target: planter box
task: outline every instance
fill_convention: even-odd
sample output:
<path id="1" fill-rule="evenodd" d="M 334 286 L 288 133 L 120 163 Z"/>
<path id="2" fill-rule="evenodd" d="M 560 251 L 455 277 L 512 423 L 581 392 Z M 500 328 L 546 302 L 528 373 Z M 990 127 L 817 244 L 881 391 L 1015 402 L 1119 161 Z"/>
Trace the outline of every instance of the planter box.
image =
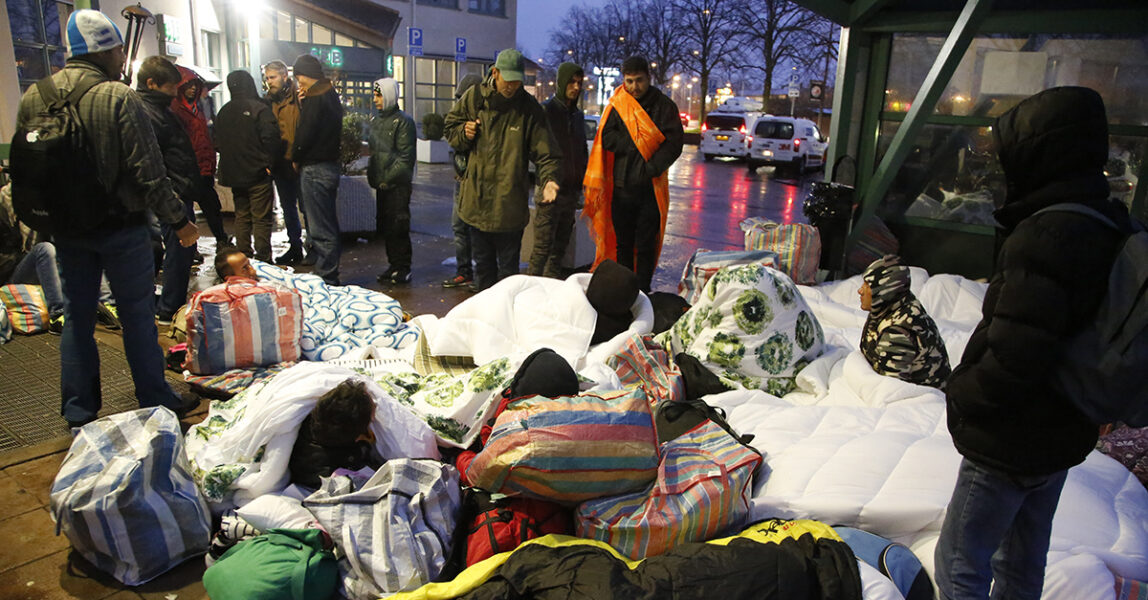
<path id="1" fill-rule="evenodd" d="M 418 162 L 427 163 L 446 163 L 450 162 L 450 145 L 444 140 L 433 140 L 417 139 L 417 158 Z"/>
<path id="2" fill-rule="evenodd" d="M 340 179 L 336 203 L 337 215 L 340 231 L 344 233 L 374 232 L 376 225 L 376 199 L 375 192 L 368 183 L 366 176 L 349 176 L 343 175 Z"/>

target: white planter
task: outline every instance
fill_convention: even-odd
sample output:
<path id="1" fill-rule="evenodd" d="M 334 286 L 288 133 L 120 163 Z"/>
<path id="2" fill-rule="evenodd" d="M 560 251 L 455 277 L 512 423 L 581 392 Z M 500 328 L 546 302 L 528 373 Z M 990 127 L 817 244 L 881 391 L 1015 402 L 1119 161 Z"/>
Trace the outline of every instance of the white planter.
<path id="1" fill-rule="evenodd" d="M 450 162 L 450 148 L 448 143 L 444 140 L 433 140 L 417 139 L 417 158 L 418 162 L 427 163 L 446 163 Z"/>
<path id="2" fill-rule="evenodd" d="M 368 183 L 366 176 L 350 176 L 342 175 L 340 181 L 337 196 L 337 215 L 339 226 L 341 232 L 374 232 L 376 225 L 376 199 L 375 192 Z"/>

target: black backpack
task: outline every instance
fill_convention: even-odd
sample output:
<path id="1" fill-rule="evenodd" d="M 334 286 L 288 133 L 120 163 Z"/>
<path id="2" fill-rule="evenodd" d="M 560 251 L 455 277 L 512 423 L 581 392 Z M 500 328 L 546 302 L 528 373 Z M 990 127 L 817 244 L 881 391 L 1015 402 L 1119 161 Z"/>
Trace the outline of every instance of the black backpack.
<path id="1" fill-rule="evenodd" d="M 15 131 L 10 148 L 10 165 L 13 207 L 20 221 L 35 230 L 48 234 L 82 235 L 95 229 L 109 218 L 114 199 L 105 189 L 98 176 L 98 168 L 91 154 L 87 136 L 77 110 L 80 98 L 96 85 L 106 80 L 95 77 L 83 77 L 65 98 L 50 75 L 38 81 L 35 85 L 46 106 Z"/>

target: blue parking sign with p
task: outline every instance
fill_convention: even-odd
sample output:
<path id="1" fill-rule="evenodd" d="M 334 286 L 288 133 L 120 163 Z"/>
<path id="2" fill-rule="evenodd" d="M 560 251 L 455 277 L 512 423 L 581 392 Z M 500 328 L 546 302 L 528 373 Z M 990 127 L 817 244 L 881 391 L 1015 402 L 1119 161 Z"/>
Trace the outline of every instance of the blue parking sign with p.
<path id="1" fill-rule="evenodd" d="M 408 27 L 408 45 L 409 55 L 414 56 L 421 56 L 422 54 L 423 33 L 422 28 Z"/>
<path id="2" fill-rule="evenodd" d="M 458 37 L 460 38 L 456 38 L 456 49 L 455 58 L 456 62 L 466 62 L 467 58 L 467 42 L 466 38 Z"/>

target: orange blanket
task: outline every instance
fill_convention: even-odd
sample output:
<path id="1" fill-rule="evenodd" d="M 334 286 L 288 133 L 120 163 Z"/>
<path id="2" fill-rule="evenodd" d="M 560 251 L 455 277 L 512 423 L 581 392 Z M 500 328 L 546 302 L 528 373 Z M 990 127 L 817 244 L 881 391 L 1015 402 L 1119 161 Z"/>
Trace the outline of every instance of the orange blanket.
<path id="1" fill-rule="evenodd" d="M 612 203 L 614 154 L 603 149 L 601 141 L 602 132 L 611 113 L 617 111 L 643 157 L 648 161 L 665 137 L 635 99 L 619 85 L 602 114 L 593 147 L 589 156 L 587 170 L 584 178 L 585 198 L 583 217 L 589 220 L 590 232 L 596 244 L 595 267 L 605 259 L 616 259 L 616 239 L 612 218 Z M 663 172 L 652 180 L 660 215 L 660 225 L 655 260 L 659 257 L 665 230 L 668 210 L 668 174 Z"/>

